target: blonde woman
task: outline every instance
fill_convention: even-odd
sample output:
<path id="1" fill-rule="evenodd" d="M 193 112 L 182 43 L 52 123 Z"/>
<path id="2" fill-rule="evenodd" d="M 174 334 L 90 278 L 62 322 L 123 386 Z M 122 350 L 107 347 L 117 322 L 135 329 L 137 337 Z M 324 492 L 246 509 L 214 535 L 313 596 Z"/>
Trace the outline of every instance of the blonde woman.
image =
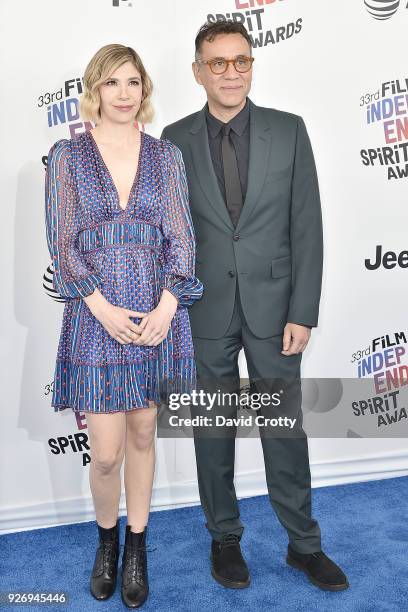
<path id="1" fill-rule="evenodd" d="M 97 126 L 71 139 L 59 139 L 49 150 L 45 188 L 47 241 L 54 267 L 54 287 L 66 299 L 56 363 L 52 405 L 57 412 L 68 408 L 86 414 L 91 452 L 90 479 L 99 537 L 90 583 L 91 594 L 100 600 L 109 598 L 115 590 L 119 553 L 119 503 L 121 492 L 120 472 L 123 461 L 127 520 L 122 566 L 121 594 L 126 607 L 141 607 L 148 595 L 146 539 L 155 461 L 154 444 L 158 404 L 170 392 L 188 392 L 195 383 L 195 364 L 187 307 L 202 296 L 203 286 L 195 276 L 195 237 L 189 209 L 186 177 L 180 150 L 168 141 L 156 139 L 140 131 L 136 124 L 150 121 L 152 84 L 139 56 L 132 48 L 111 43 L 101 48 L 89 62 L 84 75 L 84 91 L 80 106 L 81 116 Z"/>

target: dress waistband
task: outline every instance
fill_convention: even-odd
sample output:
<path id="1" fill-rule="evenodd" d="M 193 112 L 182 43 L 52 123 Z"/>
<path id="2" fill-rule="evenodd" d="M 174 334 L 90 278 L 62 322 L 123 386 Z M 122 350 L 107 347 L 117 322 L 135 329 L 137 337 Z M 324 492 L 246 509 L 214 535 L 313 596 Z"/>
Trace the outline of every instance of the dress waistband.
<path id="1" fill-rule="evenodd" d="M 143 222 L 118 222 L 112 221 L 87 229 L 81 231 L 78 236 L 78 248 L 83 254 L 101 248 L 112 247 L 126 245 L 145 246 L 154 249 L 160 249 L 162 244 L 163 237 L 159 227 Z"/>

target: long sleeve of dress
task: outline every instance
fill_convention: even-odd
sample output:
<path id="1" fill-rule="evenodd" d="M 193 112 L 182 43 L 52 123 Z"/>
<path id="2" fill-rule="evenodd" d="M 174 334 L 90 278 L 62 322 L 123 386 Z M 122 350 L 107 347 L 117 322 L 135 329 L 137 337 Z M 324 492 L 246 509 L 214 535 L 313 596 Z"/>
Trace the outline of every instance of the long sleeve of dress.
<path id="1" fill-rule="evenodd" d="M 47 242 L 54 269 L 53 283 L 54 287 L 63 297 L 70 298 L 84 297 L 91 294 L 102 281 L 102 277 L 89 267 L 77 247 L 78 228 L 79 224 L 78 197 L 75 180 L 71 164 L 69 141 L 65 139 L 60 139 L 52 146 L 48 154 L 48 160 L 45 179 L 45 209 Z"/>
<path id="2" fill-rule="evenodd" d="M 180 306 L 190 306 L 196 300 L 201 298 L 203 291 L 203 286 L 201 282 L 195 275 L 195 235 L 189 205 L 188 187 L 184 164 L 180 150 L 171 143 L 166 141 L 167 148 L 166 152 L 167 164 L 166 182 L 167 186 L 162 222 L 162 230 L 164 237 L 164 284 L 162 289 L 167 288 L 177 299 Z"/>

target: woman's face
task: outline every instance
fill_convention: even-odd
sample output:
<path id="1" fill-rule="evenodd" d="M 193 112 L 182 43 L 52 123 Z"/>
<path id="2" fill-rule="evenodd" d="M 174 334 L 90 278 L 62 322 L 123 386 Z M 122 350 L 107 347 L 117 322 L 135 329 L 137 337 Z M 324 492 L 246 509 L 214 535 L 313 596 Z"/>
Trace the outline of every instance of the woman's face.
<path id="1" fill-rule="evenodd" d="M 107 119 L 112 122 L 121 124 L 133 122 L 135 117 L 139 110 L 142 99 L 142 81 L 141 76 L 134 64 L 129 61 L 123 64 L 108 77 L 99 87 L 99 91 L 101 100 L 100 106 L 101 120 Z"/>

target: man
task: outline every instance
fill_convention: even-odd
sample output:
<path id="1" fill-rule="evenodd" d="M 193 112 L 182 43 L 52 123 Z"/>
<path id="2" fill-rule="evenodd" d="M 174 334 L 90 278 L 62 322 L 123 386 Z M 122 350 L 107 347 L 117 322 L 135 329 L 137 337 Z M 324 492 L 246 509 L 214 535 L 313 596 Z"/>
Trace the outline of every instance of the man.
<path id="1" fill-rule="evenodd" d="M 349 587 L 346 575 L 322 552 L 319 526 L 311 516 L 310 471 L 306 436 L 301 426 L 300 362 L 311 333 L 310 328 L 317 325 L 322 273 L 322 235 L 319 190 L 313 154 L 304 122 L 299 115 L 258 107 L 247 98 L 251 86 L 253 57 L 250 38 L 243 24 L 217 22 L 203 25 L 196 38 L 196 55 L 193 67 L 195 79 L 207 92 L 207 103 L 203 109 L 165 128 L 162 135 L 181 148 L 187 172 L 191 209 L 197 240 L 196 274 L 204 284 L 204 296 L 189 309 L 199 380 L 239 386 L 238 353 L 243 347 L 251 381 L 285 380 L 294 379 L 299 381 L 291 400 L 298 413 L 298 434 L 291 437 L 260 432 L 270 501 L 289 537 L 287 563 L 304 571 L 315 585 L 328 590 L 341 590 Z M 194 438 L 200 496 L 212 542 L 211 549 L 212 575 L 223 586 L 242 589 L 250 584 L 249 570 L 239 547 L 243 529 L 233 482 L 234 471 L 235 436 L 202 436 L 195 433 Z"/>

